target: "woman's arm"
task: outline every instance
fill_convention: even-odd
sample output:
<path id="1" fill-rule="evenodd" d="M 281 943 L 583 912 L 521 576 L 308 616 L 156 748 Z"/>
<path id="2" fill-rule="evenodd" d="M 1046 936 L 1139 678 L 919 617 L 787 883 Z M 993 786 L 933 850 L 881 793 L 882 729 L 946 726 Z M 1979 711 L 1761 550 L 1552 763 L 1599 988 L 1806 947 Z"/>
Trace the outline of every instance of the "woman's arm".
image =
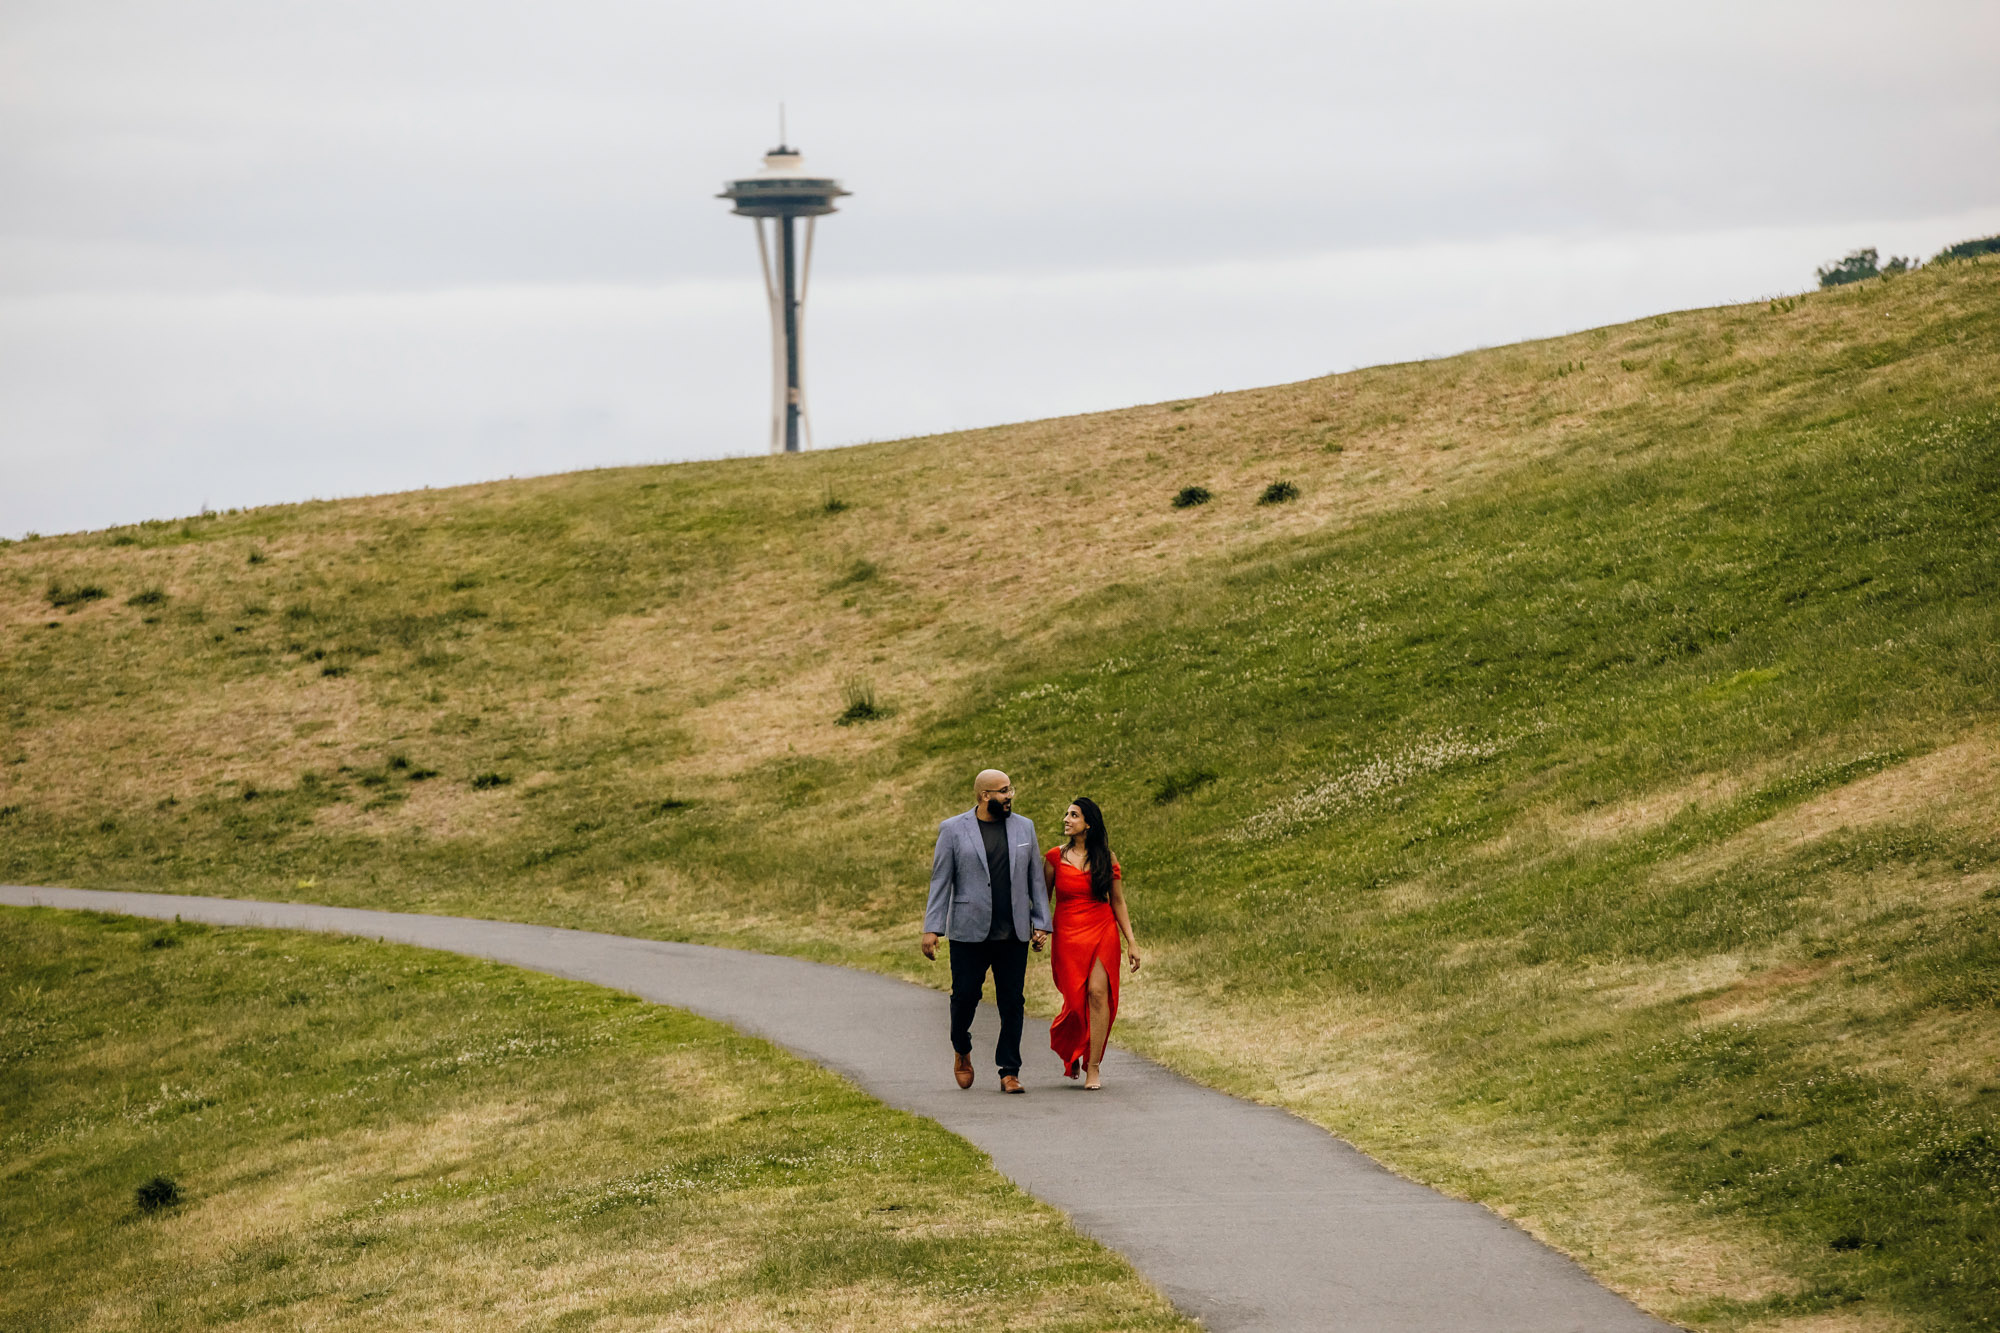
<path id="1" fill-rule="evenodd" d="M 1114 877 L 1111 888 L 1111 904 L 1115 920 L 1125 943 L 1130 966 L 1136 971 L 1142 962 L 1130 924 L 1121 878 Z"/>

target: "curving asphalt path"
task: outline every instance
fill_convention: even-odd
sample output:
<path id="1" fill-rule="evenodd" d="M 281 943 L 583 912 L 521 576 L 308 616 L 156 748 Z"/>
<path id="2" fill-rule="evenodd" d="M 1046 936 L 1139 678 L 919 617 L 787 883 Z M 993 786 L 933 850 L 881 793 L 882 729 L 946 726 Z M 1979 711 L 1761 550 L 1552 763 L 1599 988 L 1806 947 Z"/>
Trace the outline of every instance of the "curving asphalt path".
<path id="1" fill-rule="evenodd" d="M 477 956 L 614 988 L 731 1024 L 841 1073 L 887 1104 L 931 1118 L 980 1147 L 1019 1187 L 1067 1212 L 1079 1229 L 1127 1256 L 1175 1305 L 1215 1330 L 1350 1330 L 1361 1333 L 1665 1333 L 1670 1330 L 1513 1225 L 1484 1209 L 1395 1176 L 1344 1142 L 1287 1113 L 1226 1096 L 1121 1050 L 1103 1092 L 1085 1097 L 1058 1075 L 1052 1057 L 1023 1069 L 1027 1096 L 1003 1097 L 988 1063 L 998 1020 L 986 1004 L 974 1029 L 980 1080 L 964 1093 L 950 1079 L 945 995 L 874 974 L 784 957 L 507 922 L 162 894 L 0 886 L 0 904 L 81 909 L 218 924 L 345 933 Z"/>

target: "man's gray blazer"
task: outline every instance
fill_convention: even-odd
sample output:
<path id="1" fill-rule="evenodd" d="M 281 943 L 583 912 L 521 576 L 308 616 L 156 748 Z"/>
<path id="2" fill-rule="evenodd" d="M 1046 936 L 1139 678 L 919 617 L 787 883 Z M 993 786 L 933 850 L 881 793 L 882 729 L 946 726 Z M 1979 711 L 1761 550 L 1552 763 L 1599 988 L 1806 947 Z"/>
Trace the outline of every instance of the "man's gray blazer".
<path id="1" fill-rule="evenodd" d="M 992 895 L 985 847 L 976 812 L 969 810 L 940 822 L 923 931 L 966 942 L 985 941 L 992 927 Z M 1031 930 L 1050 930 L 1052 926 L 1041 856 L 1033 822 L 1020 814 L 1010 814 L 1006 821 L 1012 889 L 1012 912 L 1016 939 L 1026 940 Z"/>

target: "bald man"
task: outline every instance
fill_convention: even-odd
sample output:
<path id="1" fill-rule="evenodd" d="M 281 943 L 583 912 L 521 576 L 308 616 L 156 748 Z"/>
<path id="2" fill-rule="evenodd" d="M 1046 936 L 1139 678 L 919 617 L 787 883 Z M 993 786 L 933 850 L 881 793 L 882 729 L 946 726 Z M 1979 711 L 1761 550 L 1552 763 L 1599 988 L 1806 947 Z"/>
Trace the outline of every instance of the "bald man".
<path id="1" fill-rule="evenodd" d="M 975 777 L 973 808 L 940 823 L 921 943 L 922 954 L 934 961 L 939 937 L 948 938 L 952 981 L 950 1012 L 955 1079 L 962 1090 L 974 1083 L 970 1028 L 990 969 L 1002 1025 L 995 1055 L 1001 1091 L 1020 1094 L 1020 1036 L 1023 1023 L 1025 970 L 1029 948 L 1040 951 L 1046 942 L 1052 921 L 1033 823 L 1012 811 L 1014 791 L 1007 774 L 988 768 Z"/>

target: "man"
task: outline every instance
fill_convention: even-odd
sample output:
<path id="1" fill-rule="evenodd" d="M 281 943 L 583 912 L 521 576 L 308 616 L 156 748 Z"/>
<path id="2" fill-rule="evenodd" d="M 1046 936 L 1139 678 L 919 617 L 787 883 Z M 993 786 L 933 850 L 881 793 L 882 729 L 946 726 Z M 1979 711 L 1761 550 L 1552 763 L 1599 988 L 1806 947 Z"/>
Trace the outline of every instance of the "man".
<path id="1" fill-rule="evenodd" d="M 950 1013 L 955 1079 L 962 1090 L 974 1083 L 970 1028 L 989 969 L 992 975 L 1002 1025 L 995 1055 L 1002 1092 L 1022 1093 L 1020 1042 L 1024 1011 L 1024 984 L 1028 949 L 1042 950 L 1049 936 L 1051 917 L 1034 825 L 1026 817 L 1012 813 L 1014 791 L 1007 775 L 991 768 L 978 774 L 974 786 L 975 807 L 940 823 L 921 945 L 924 956 L 933 960 L 940 935 L 949 939 L 952 980 Z"/>

